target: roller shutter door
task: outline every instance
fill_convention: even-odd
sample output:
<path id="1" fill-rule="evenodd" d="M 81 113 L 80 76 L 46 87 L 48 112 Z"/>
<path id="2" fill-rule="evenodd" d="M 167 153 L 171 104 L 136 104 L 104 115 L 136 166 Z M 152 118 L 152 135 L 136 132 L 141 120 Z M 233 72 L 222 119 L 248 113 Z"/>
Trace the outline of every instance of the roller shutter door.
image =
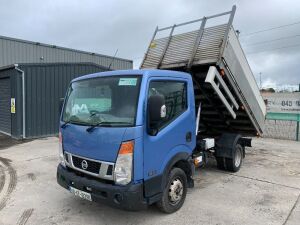
<path id="1" fill-rule="evenodd" d="M 11 94 L 10 85 L 10 78 L 1 78 L 0 81 L 0 132 L 11 135 L 11 122 L 10 103 Z"/>

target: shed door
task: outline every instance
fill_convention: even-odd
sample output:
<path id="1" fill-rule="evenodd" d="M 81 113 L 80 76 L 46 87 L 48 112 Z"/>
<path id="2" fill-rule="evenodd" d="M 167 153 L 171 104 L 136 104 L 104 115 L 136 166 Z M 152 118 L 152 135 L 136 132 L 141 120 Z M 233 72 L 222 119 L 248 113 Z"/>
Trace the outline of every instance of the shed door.
<path id="1" fill-rule="evenodd" d="M 10 85 L 10 78 L 3 78 L 1 79 L 0 80 L 0 132 L 6 133 L 7 134 L 11 134 L 11 122 L 10 103 L 11 94 Z"/>

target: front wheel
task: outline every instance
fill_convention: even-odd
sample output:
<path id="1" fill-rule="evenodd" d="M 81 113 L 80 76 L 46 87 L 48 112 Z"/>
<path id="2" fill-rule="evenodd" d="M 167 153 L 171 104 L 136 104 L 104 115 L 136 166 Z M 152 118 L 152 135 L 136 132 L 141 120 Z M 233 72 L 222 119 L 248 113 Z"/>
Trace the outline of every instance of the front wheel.
<path id="1" fill-rule="evenodd" d="M 176 211 L 181 208 L 185 200 L 187 191 L 187 178 L 185 173 L 182 169 L 178 168 L 173 168 L 170 173 L 167 182 L 167 184 L 163 192 L 163 194 L 162 198 L 157 204 L 158 208 L 162 211 L 166 213 L 172 213 Z"/>

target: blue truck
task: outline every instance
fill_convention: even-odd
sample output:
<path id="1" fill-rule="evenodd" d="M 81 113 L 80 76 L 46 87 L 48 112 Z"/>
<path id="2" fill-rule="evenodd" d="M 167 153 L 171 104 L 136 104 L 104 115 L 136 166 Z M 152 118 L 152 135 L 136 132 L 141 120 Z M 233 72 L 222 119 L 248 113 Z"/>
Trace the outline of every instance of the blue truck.
<path id="1" fill-rule="evenodd" d="M 155 203 L 164 213 L 172 213 L 180 209 L 185 200 L 187 189 L 194 186 L 193 176 L 196 168 L 205 165 L 210 158 L 215 158 L 219 169 L 236 172 L 240 169 L 245 155 L 245 148 L 251 146 L 251 136 L 258 136 L 262 134 L 265 115 L 265 105 L 232 25 L 235 9 L 235 5 L 231 11 L 189 22 L 163 28 L 156 28 L 139 70 L 111 71 L 87 75 L 74 79 L 70 85 L 62 105 L 59 133 L 59 156 L 60 162 L 57 169 L 57 182 L 78 197 L 91 201 L 101 202 L 116 207 L 129 210 L 139 210 Z M 175 34 L 174 29 L 197 23 L 200 28 L 192 31 Z M 206 25 L 206 21 L 228 16 L 225 24 Z M 158 37 L 161 31 L 168 31 L 166 37 Z"/>

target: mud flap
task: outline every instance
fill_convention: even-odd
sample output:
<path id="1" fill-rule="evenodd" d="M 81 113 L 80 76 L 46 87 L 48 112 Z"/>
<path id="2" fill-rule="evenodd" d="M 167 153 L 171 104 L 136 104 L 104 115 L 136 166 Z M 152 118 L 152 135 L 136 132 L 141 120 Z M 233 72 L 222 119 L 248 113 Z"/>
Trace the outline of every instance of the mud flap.
<path id="1" fill-rule="evenodd" d="M 218 157 L 228 158 L 232 159 L 233 157 L 233 149 L 234 149 L 236 145 L 242 137 L 238 134 L 228 133 L 223 133 L 220 138 L 216 140 L 215 151 L 215 156 Z"/>

